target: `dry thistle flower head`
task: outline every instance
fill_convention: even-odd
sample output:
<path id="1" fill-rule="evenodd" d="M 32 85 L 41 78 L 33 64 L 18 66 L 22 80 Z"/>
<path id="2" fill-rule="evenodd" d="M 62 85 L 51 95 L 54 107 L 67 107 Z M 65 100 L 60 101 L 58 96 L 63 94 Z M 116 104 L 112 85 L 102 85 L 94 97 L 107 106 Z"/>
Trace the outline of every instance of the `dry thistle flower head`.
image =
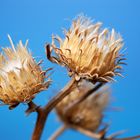
<path id="1" fill-rule="evenodd" d="M 34 97 L 37 93 L 48 88 L 49 85 L 51 80 L 45 81 L 45 75 L 47 71 L 42 71 L 41 67 L 35 61 L 32 56 L 28 51 L 26 47 L 27 45 L 27 41 L 24 47 L 21 41 L 17 44 L 17 48 L 15 48 L 10 36 L 8 36 L 11 44 L 12 48 L 3 48 L 4 55 L 2 52 L 0 55 L 0 99 L 4 104 L 8 104 L 11 108 L 17 105 L 22 102 L 30 102 Z"/>
<path id="2" fill-rule="evenodd" d="M 105 109 L 109 101 L 109 95 L 108 93 L 110 92 L 108 88 L 107 87 L 103 87 L 100 91 L 98 91 L 84 100 L 84 101 L 71 108 L 68 108 L 69 106 L 70 105 L 81 96 L 83 96 L 91 87 L 86 83 L 82 83 L 82 85 L 81 86 L 76 88 L 67 96 L 56 106 L 56 111 L 61 120 L 65 123 L 69 125 L 76 125 L 90 131 L 96 131 L 101 124 L 103 116 L 104 109 Z"/>
<path id="3" fill-rule="evenodd" d="M 125 59 L 121 57 L 124 55 L 118 53 L 120 52 L 123 45 L 121 36 L 114 31 L 114 28 L 110 33 L 108 29 L 101 29 L 101 23 L 94 23 L 88 18 L 83 16 L 79 16 L 77 19 L 72 22 L 72 25 L 69 30 L 64 32 L 65 36 L 64 40 L 62 39 L 58 36 L 53 36 L 52 38 L 52 42 L 51 49 L 47 48 L 47 50 L 48 58 L 52 61 L 65 66 L 68 68 L 70 76 L 74 74 L 77 80 L 81 79 L 79 78 L 84 78 L 92 81 L 93 82 L 108 82 L 115 79 L 112 78 L 116 75 L 122 76 L 121 75 L 119 70 L 123 67 L 119 66 L 124 62 L 120 62 Z M 53 49 L 57 55 L 57 57 L 51 57 L 50 53 Z M 57 48 L 55 44 L 55 40 L 53 39 L 56 39 L 60 45 L 60 48 Z"/>

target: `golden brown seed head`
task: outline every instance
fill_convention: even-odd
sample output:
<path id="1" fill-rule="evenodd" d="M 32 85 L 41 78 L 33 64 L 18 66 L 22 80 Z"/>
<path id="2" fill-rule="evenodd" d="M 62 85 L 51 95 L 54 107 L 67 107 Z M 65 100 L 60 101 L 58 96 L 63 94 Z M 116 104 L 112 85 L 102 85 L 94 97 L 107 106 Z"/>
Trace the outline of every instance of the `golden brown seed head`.
<path id="1" fill-rule="evenodd" d="M 45 71 L 42 71 L 41 67 L 36 63 L 32 56 L 28 51 L 26 47 L 28 45 L 27 44 L 24 46 L 21 41 L 18 43 L 16 49 L 10 37 L 11 36 L 8 36 L 11 43 L 12 48 L 3 48 L 3 53 L 0 54 L 0 99 L 2 102 L 11 106 L 13 106 L 22 102 L 28 102 L 32 100 L 36 94 L 43 90 L 45 90 L 49 85 L 51 80 L 45 81 Z"/>
<path id="2" fill-rule="evenodd" d="M 109 101 L 109 89 L 105 87 L 96 93 L 90 96 L 81 103 L 75 106 L 70 109 L 68 108 L 72 103 L 72 102 L 76 100 L 81 96 L 83 96 L 90 88 L 91 90 L 91 86 L 87 85 L 87 83 L 83 83 L 82 81 L 82 85 L 80 87 L 76 88 L 67 96 L 57 105 L 56 110 L 58 115 L 63 122 L 70 125 L 76 125 L 85 129 L 92 131 L 96 131 L 101 124 L 103 116 L 104 109 L 105 109 Z"/>
<path id="3" fill-rule="evenodd" d="M 120 75 L 120 71 L 117 71 L 121 69 L 120 63 L 121 65 L 122 55 L 118 54 L 123 45 L 121 36 L 114 31 L 114 28 L 110 33 L 108 29 L 101 29 L 101 23 L 93 23 L 90 19 L 86 17 L 81 16 L 72 22 L 72 25 L 68 31 L 65 30 L 65 36 L 64 40 L 62 39 L 58 36 L 53 36 L 52 39 L 52 47 L 57 55 L 58 55 L 59 62 L 64 65 L 69 69 L 70 75 L 71 75 L 75 74 L 77 80 L 81 78 L 89 79 L 90 80 L 94 82 L 100 81 L 105 82 L 112 80 L 115 75 Z M 58 41 L 60 45 L 60 49 L 56 48 L 55 42 L 54 39 Z"/>

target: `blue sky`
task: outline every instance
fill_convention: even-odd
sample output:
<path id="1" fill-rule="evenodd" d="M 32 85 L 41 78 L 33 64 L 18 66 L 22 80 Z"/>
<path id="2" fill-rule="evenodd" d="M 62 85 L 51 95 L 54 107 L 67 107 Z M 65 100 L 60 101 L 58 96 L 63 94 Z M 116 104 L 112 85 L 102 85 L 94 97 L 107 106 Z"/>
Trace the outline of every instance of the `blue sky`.
<path id="1" fill-rule="evenodd" d="M 140 77 L 140 42 L 140 1 L 138 0 L 92 0 L 57 0 L 59 1 L 51 0 L 52 1 L 44 0 L 39 1 L 35 0 L 0 0 L 0 47 L 9 46 L 9 42 L 7 38 L 7 34 L 10 34 L 16 44 L 21 38 L 24 43 L 26 39 L 29 39 L 29 47 L 33 54 L 37 60 L 44 59 L 43 68 L 53 67 L 54 69 L 53 76 L 52 74 L 53 83 L 48 92 L 43 92 L 36 97 L 35 101 L 39 104 L 44 104 L 58 91 L 62 88 L 69 79 L 65 70 L 65 69 L 52 64 L 46 60 L 44 49 L 44 44 L 47 42 L 51 42 L 51 34 L 58 34 L 62 37 L 62 26 L 67 28 L 70 23 L 69 21 L 79 14 L 83 13 L 96 21 L 100 21 L 103 22 L 103 27 L 106 27 L 110 29 L 114 28 L 121 34 L 124 39 L 124 47 L 127 48 L 127 59 L 128 66 L 125 66 L 124 71 L 125 78 L 116 78 L 118 82 L 113 84 L 113 95 L 115 99 L 114 106 L 122 107 L 124 111 L 120 112 L 114 112 L 110 111 L 107 116 L 111 122 L 110 132 L 126 129 L 129 131 L 123 136 L 127 136 L 134 135 L 140 133 L 140 108 L 139 110 L 140 102 L 140 95 L 139 91 Z M 21 105 L 12 111 L 9 111 L 7 107 L 0 107 L 0 138 L 4 140 L 8 140 L 12 139 L 17 140 L 29 140 L 34 126 L 35 120 L 35 114 L 31 114 L 30 116 L 26 117 L 24 113 L 26 109 L 26 105 Z M 43 135 L 42 140 L 47 140 L 49 136 L 53 133 L 57 127 L 59 127 L 60 123 L 53 112 L 50 115 L 46 126 Z M 76 132 L 72 131 L 68 131 L 58 139 L 62 140 L 71 139 L 75 140 L 78 138 L 81 140 L 87 140 L 90 139 Z"/>

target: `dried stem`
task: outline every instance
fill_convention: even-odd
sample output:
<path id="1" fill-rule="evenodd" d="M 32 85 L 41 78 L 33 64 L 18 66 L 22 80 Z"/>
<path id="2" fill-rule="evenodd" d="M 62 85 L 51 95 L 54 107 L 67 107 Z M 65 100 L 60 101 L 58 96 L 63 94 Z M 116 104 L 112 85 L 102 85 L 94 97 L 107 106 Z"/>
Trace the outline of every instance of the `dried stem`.
<path id="1" fill-rule="evenodd" d="M 47 117 L 49 113 L 63 98 L 68 95 L 75 85 L 76 83 L 75 78 L 72 78 L 72 79 L 57 95 L 51 99 L 45 107 L 39 107 L 36 109 L 37 115 L 37 119 L 34 131 L 32 136 L 32 140 L 40 140 L 45 124 Z"/>
<path id="2" fill-rule="evenodd" d="M 39 106 L 38 106 L 34 103 L 32 102 L 34 101 L 32 101 L 28 103 L 28 109 L 26 111 L 27 116 L 28 115 L 33 112 L 39 112 L 40 109 Z"/>
<path id="3" fill-rule="evenodd" d="M 78 104 L 84 100 L 88 97 L 93 93 L 98 90 L 102 85 L 103 87 L 103 83 L 98 83 L 97 85 L 90 90 L 85 94 L 82 96 L 77 100 L 76 99 L 76 103 L 75 101 L 73 105 L 74 107 L 77 103 Z"/>
<path id="4" fill-rule="evenodd" d="M 125 133 L 127 131 L 125 130 L 121 130 L 123 131 L 119 131 L 112 134 L 107 137 L 108 140 L 112 140 L 114 137 L 114 139 L 119 136 Z"/>
<path id="5" fill-rule="evenodd" d="M 126 138 L 118 138 L 106 139 L 109 140 L 136 140 L 140 139 L 140 135 L 136 135 L 138 136 L 134 136 Z"/>
<path id="6" fill-rule="evenodd" d="M 55 131 L 55 133 L 48 139 L 51 140 L 55 140 L 68 128 L 67 125 L 63 124 L 65 125 L 63 125 Z"/>
<path id="7" fill-rule="evenodd" d="M 72 91 L 75 86 L 77 86 L 77 81 L 76 83 L 75 78 L 72 78 L 72 79 L 58 94 L 50 100 L 46 106 L 42 107 L 37 107 L 36 109 L 37 115 L 37 119 L 34 131 L 32 136 L 32 140 L 40 140 L 45 124 L 46 120 L 48 116 L 48 115 L 53 108 L 65 97 Z M 94 87 L 94 88 L 87 92 L 87 94 L 83 96 L 77 101 L 71 106 L 74 106 L 76 104 L 80 103 L 82 101 L 94 92 L 100 88 L 100 87 L 104 84 L 100 83 L 99 84 Z"/>
<path id="8" fill-rule="evenodd" d="M 107 126 L 98 132 L 92 132 L 76 125 L 68 124 L 62 124 L 64 125 L 57 129 L 56 132 L 51 136 L 52 137 L 48 139 L 51 140 L 56 140 L 66 129 L 71 128 L 82 133 L 83 134 L 94 139 L 99 140 L 136 140 L 140 138 L 140 135 L 130 137 L 122 138 L 117 138 L 115 137 L 119 136 L 125 132 L 126 131 L 120 131 L 110 135 L 110 136 L 105 137 L 107 136 L 105 136 L 107 132 L 108 127 Z"/>
<path id="9" fill-rule="evenodd" d="M 68 107 L 66 107 L 65 112 L 66 114 L 68 110 L 69 112 L 69 110 L 74 108 L 73 107 L 77 105 L 83 101 L 88 97 L 95 92 L 101 87 L 105 84 L 103 83 L 98 83 L 98 84 L 87 92 L 87 93 L 80 97 L 76 100 L 71 103 Z"/>
<path id="10" fill-rule="evenodd" d="M 101 135 L 97 133 L 94 133 L 90 131 L 83 128 L 79 127 L 75 125 L 71 125 L 71 129 L 72 127 L 73 129 L 78 131 L 86 135 L 87 136 L 88 136 L 94 139 L 100 139 L 101 137 Z"/>
<path id="11" fill-rule="evenodd" d="M 49 113 L 45 113 L 45 110 L 43 108 L 39 108 L 39 110 L 37 112 L 37 119 L 34 131 L 32 136 L 32 140 L 40 140 L 41 135 L 43 131 L 44 127 L 48 114 Z"/>
<path id="12" fill-rule="evenodd" d="M 107 131 L 107 127 L 106 127 L 102 130 L 96 133 L 97 132 L 92 132 L 76 125 L 69 125 L 69 128 L 71 128 L 80 132 L 86 135 L 87 136 L 97 140 L 135 140 L 140 139 L 140 135 L 130 137 L 122 138 L 114 138 L 122 134 L 123 132 L 124 134 L 124 131 L 120 131 L 113 134 L 107 137 L 105 136 L 107 132 L 106 129 Z M 67 127 L 68 129 L 68 126 Z"/>

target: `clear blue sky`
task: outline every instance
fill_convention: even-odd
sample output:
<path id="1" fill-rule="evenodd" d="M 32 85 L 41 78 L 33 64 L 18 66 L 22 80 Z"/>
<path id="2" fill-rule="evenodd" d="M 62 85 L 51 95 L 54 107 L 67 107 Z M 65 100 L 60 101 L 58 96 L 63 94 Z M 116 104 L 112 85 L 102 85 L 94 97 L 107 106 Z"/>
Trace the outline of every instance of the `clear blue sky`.
<path id="1" fill-rule="evenodd" d="M 56 66 L 47 61 L 45 55 L 44 50 L 44 46 L 45 42 L 51 42 L 51 35 L 56 33 L 62 36 L 62 27 L 66 27 L 69 25 L 69 21 L 66 19 L 71 19 L 80 13 L 83 13 L 88 16 L 92 17 L 96 21 L 100 21 L 104 23 L 103 26 L 110 28 L 108 29 L 114 28 L 121 33 L 124 39 L 124 43 L 127 50 L 127 59 L 128 66 L 125 67 L 124 71 L 125 78 L 117 78 L 118 82 L 113 85 L 113 94 L 116 100 L 114 104 L 116 106 L 122 107 L 125 109 L 121 112 L 110 112 L 107 118 L 110 118 L 111 122 L 110 132 L 112 132 L 124 129 L 130 130 L 123 136 L 127 136 L 134 135 L 140 133 L 140 92 L 140 45 L 140 0 L 71 0 L 39 0 L 41 1 L 33 0 L 0 0 L 0 46 L 10 46 L 7 38 L 7 34 L 10 34 L 16 44 L 19 39 L 22 39 L 24 43 L 26 39 L 29 39 L 29 47 L 32 52 L 34 56 L 37 56 L 37 60 L 44 59 L 43 67 L 46 68 L 50 67 L 54 67 L 54 72 L 52 76 L 53 84 L 48 91 L 49 92 L 44 92 L 38 95 L 35 101 L 39 104 L 45 104 L 50 97 L 63 87 L 64 84 L 68 81 L 68 77 L 64 69 Z M 0 107 L 0 140 L 27 140 L 31 137 L 31 133 L 33 129 L 35 121 L 35 114 L 33 114 L 28 117 L 25 116 L 24 112 L 26 109 L 26 105 L 21 105 L 11 112 L 5 107 Z M 45 130 L 43 134 L 42 140 L 47 140 L 50 135 L 60 124 L 53 112 L 49 117 Z M 69 139 L 78 140 L 76 139 L 85 140 L 90 139 L 78 133 L 71 131 L 67 131 L 64 135 L 60 137 L 60 140 L 71 140 Z"/>

